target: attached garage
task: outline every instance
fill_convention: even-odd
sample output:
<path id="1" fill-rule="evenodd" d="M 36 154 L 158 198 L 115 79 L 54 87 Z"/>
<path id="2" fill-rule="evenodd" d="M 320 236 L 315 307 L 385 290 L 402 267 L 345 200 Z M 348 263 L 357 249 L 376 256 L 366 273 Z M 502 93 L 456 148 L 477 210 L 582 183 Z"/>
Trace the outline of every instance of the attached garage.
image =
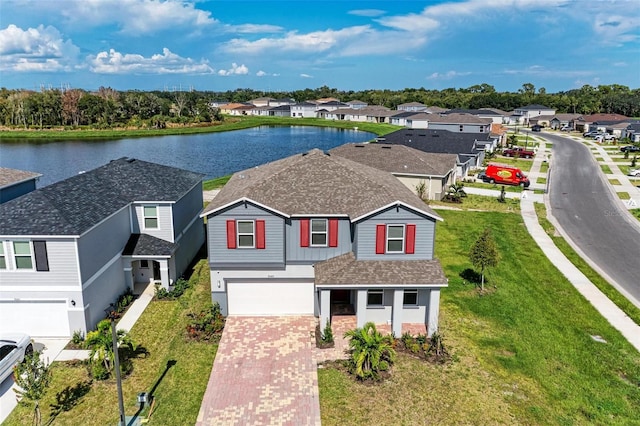
<path id="1" fill-rule="evenodd" d="M 67 337 L 71 335 L 69 327 L 69 320 L 66 300 L 53 301 L 49 300 L 4 300 L 0 302 L 0 332 L 22 332 L 28 334 L 33 337 Z"/>
<path id="2" fill-rule="evenodd" d="M 265 281 L 263 282 L 235 282 L 227 283 L 227 294 L 229 315 L 250 316 L 304 315 L 314 315 L 314 282 L 273 282 Z"/>

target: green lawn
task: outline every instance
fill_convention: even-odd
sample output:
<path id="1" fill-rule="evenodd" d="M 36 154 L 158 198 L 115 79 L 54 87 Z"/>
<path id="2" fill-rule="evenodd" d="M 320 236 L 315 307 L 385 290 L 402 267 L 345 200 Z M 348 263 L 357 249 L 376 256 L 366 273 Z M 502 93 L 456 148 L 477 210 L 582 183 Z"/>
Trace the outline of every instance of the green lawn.
<path id="1" fill-rule="evenodd" d="M 536 181 L 536 183 L 541 184 L 546 184 L 547 179 L 544 177 L 538 177 Z"/>
<path id="2" fill-rule="evenodd" d="M 132 415 L 137 411 L 136 397 L 139 392 L 153 392 L 156 402 L 149 424 L 164 425 L 194 424 L 200 407 L 217 348 L 215 344 L 199 343 L 186 340 L 185 333 L 188 312 L 199 312 L 201 308 L 211 304 L 208 262 L 202 260 L 197 264 L 191 279 L 195 286 L 176 301 L 152 301 L 130 332 L 134 340 L 149 351 L 149 357 L 134 359 L 134 369 L 131 375 L 122 381 L 126 415 Z M 66 389 L 76 389 L 75 405 L 70 410 L 61 412 L 52 424 L 71 425 L 116 425 L 118 418 L 117 392 L 114 380 L 90 383 L 85 366 L 56 362 L 53 366 L 53 383 L 41 406 L 44 425 L 50 417 L 51 405 L 55 403 L 57 394 Z M 19 406 L 11 414 L 3 425 L 25 425 L 31 423 L 32 410 Z"/>
<path id="3" fill-rule="evenodd" d="M 543 162 L 540 166 L 540 170 L 538 170 L 542 173 L 546 173 L 548 172 L 549 164 L 547 162 Z"/>
<path id="4" fill-rule="evenodd" d="M 602 425 L 633 425 L 640 421 L 640 357 L 637 351 L 597 313 L 552 265 L 530 237 L 519 215 L 509 214 L 438 211 L 446 221 L 438 224 L 436 252 L 449 279 L 449 287 L 442 291 L 440 312 L 441 328 L 446 343 L 453 355 L 453 361 L 445 366 L 435 366 L 400 357 L 390 381 L 372 387 L 356 383 L 343 373 L 330 368 L 319 369 L 321 414 L 324 425 L 353 424 L 447 424 Z M 467 254 L 470 246 L 485 227 L 491 228 L 502 256 L 500 264 L 488 272 L 487 294 L 480 296 L 474 286 L 460 276 L 471 266 Z M 590 335 L 601 335 L 608 343 L 598 343 Z"/>
<path id="5" fill-rule="evenodd" d="M 224 176 L 205 181 L 203 183 L 203 190 L 208 190 L 219 189 L 223 187 L 228 181 L 232 176 L 233 175 L 227 175 L 225 176 Z"/>
<path id="6" fill-rule="evenodd" d="M 622 200 L 629 200 L 631 197 L 629 193 L 627 192 L 617 192 L 618 197 Z"/>
<path id="7" fill-rule="evenodd" d="M 609 179 L 609 183 L 612 185 L 619 185 L 621 184 L 619 180 L 617 179 Z"/>
<path id="8" fill-rule="evenodd" d="M 464 187 L 469 187 L 487 189 L 500 191 L 503 185 L 492 184 L 485 182 L 464 182 Z M 524 190 L 520 186 L 504 185 L 506 193 L 507 192 L 521 193 Z"/>
<path id="9" fill-rule="evenodd" d="M 600 166 L 602 170 L 605 174 L 611 174 L 613 173 L 608 165 L 602 165 Z"/>
<path id="10" fill-rule="evenodd" d="M 636 209 L 633 209 L 629 210 L 633 216 L 639 220 L 640 220 L 640 208 Z M 639 322 L 640 322 L 640 321 L 636 321 Z"/>
<path id="11" fill-rule="evenodd" d="M 520 169 L 524 172 L 528 172 L 531 168 L 533 163 L 533 159 L 523 159 L 517 158 L 500 156 L 491 160 L 488 162 L 492 162 L 514 166 Z"/>
<path id="12" fill-rule="evenodd" d="M 470 194 L 463 198 L 461 203 L 455 203 L 431 200 L 427 203 L 433 207 L 442 206 L 446 208 L 452 208 L 461 210 L 492 211 L 501 212 L 520 213 L 520 200 L 507 198 L 504 203 L 498 201 L 498 196 L 494 197 L 482 196 L 480 195 Z"/>

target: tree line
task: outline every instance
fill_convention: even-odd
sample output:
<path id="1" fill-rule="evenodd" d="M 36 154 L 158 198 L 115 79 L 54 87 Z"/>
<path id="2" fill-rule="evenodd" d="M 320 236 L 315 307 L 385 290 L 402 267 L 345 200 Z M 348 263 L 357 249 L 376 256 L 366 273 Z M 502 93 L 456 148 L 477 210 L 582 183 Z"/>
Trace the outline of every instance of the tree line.
<path id="1" fill-rule="evenodd" d="M 344 101 L 359 100 L 372 105 L 380 105 L 395 109 L 402 103 L 418 102 L 428 106 L 436 106 L 449 109 L 456 108 L 470 109 L 495 108 L 507 111 L 530 104 L 541 104 L 555 109 L 559 113 L 591 114 L 596 113 L 616 113 L 631 117 L 640 117 L 640 90 L 617 84 L 595 86 L 585 85 L 578 89 L 548 94 L 543 87 L 537 89 L 532 83 L 527 83 L 515 92 L 499 92 L 490 84 L 473 85 L 467 88 L 450 88 L 442 90 L 407 88 L 400 90 L 379 90 L 345 91 L 325 86 L 287 92 L 267 92 L 250 89 L 238 89 L 221 92 L 205 91 L 118 91 L 111 88 L 100 87 L 96 92 L 79 89 L 53 89 L 38 91 L 0 89 L 0 124 L 11 127 L 36 128 L 91 126 L 98 128 L 127 127 L 163 127 L 170 123 L 205 123 L 223 120 L 219 110 L 211 106 L 212 101 L 247 102 L 258 97 L 269 97 L 277 99 L 290 99 L 299 102 L 331 97 Z"/>

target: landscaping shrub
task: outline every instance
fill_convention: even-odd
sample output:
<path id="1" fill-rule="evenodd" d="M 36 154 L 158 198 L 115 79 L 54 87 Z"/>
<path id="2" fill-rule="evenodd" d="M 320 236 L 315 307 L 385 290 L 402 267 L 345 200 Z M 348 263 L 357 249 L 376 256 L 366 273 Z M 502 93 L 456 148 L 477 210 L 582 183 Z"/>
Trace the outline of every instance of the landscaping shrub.
<path id="1" fill-rule="evenodd" d="M 120 314 L 124 313 L 128 306 L 134 301 L 135 297 L 129 288 L 119 296 L 116 302 L 115 308 L 117 313 Z"/>
<path id="2" fill-rule="evenodd" d="M 90 352 L 89 359 L 91 376 L 97 380 L 105 380 L 110 376 L 114 368 L 115 355 L 113 349 L 112 333 L 110 320 L 106 319 L 99 322 L 96 330 L 89 332 L 86 338 L 86 345 Z M 132 363 L 127 359 L 133 354 L 137 353 L 137 346 L 129 336 L 125 330 L 117 330 L 117 340 L 119 348 L 119 357 L 121 368 L 121 372 L 128 374 L 132 369 Z"/>
<path id="3" fill-rule="evenodd" d="M 321 333 L 319 321 L 316 325 L 315 334 L 316 343 L 316 347 L 322 349 L 331 348 L 335 346 L 334 338 L 332 329 L 328 320 L 324 328 L 323 333 Z"/>
<path id="4" fill-rule="evenodd" d="M 189 281 L 183 278 L 179 278 L 171 290 L 167 290 L 159 286 L 156 287 L 156 298 L 160 300 L 174 300 L 178 298 L 184 294 L 187 289 L 191 287 L 191 285 Z"/>
<path id="5" fill-rule="evenodd" d="M 196 314 L 192 313 L 187 314 L 190 320 L 186 328 L 188 337 L 200 341 L 218 341 L 224 328 L 225 320 L 224 316 L 221 313 L 219 304 L 217 302 L 209 308 L 204 309 L 200 312 Z"/>
<path id="6" fill-rule="evenodd" d="M 349 371 L 361 380 L 380 380 L 380 373 L 388 370 L 395 360 L 396 353 L 392 346 L 393 337 L 389 336 L 384 336 L 376 329 L 375 324 L 371 322 L 367 322 L 363 327 L 350 330 L 345 333 L 345 337 L 349 338 L 350 355 L 349 362 Z"/>
<path id="7" fill-rule="evenodd" d="M 85 339 L 84 334 L 81 330 L 77 330 L 73 332 L 72 339 L 72 343 L 77 346 L 81 346 L 83 343 Z"/>

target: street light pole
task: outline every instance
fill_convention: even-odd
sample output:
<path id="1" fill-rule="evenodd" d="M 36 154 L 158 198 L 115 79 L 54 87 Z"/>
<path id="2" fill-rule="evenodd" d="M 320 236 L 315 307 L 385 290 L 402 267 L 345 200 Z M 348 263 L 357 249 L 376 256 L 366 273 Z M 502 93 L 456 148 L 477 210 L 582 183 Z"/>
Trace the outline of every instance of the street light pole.
<path id="1" fill-rule="evenodd" d="M 119 359 L 117 339 L 117 335 L 115 319 L 115 311 L 112 303 L 108 309 L 107 308 L 107 313 L 111 323 L 112 338 L 112 342 L 114 354 L 114 365 L 116 377 L 117 390 L 118 394 L 119 411 L 120 417 L 119 426 L 126 426 L 124 405 L 123 398 L 122 386 Z"/>

